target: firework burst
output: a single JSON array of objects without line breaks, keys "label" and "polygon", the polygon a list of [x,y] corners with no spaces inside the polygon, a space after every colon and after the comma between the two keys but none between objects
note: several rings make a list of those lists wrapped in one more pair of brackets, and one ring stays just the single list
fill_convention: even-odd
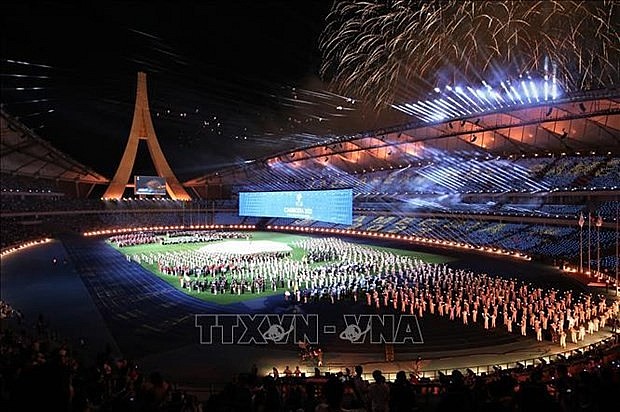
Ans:
[{"label": "firework burst", "polygon": [[380,105],[411,98],[423,84],[425,89],[460,81],[479,82],[486,79],[513,77],[530,72],[556,77],[566,90],[580,90],[618,84],[620,69],[620,28],[617,1],[527,1],[394,0],[390,1],[337,1],[327,17],[325,29],[320,38],[320,47],[323,57],[321,72],[325,79],[331,81],[338,91]]}]

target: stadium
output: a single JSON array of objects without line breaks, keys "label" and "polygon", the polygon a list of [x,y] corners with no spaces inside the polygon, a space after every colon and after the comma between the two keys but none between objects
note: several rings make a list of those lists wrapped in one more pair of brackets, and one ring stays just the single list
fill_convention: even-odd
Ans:
[{"label": "stadium", "polygon": [[3,410],[218,411],[350,411],[539,410],[582,411],[612,407],[620,384],[619,318],[620,104],[620,38],[616,2],[373,2],[341,1],[323,5],[302,1],[297,11],[276,0],[259,6],[207,5],[171,10],[167,4],[70,7],[32,2],[3,5],[1,144],[1,344],[0,399]]}]

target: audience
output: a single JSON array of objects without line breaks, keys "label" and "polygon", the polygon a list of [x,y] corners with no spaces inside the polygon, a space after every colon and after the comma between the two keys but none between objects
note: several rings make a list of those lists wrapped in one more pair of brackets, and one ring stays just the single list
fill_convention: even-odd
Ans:
[{"label": "audience", "polygon": [[[615,397],[620,387],[620,360],[619,343],[614,340],[599,348],[555,362],[504,370],[498,369],[493,373],[477,375],[469,369],[465,375],[456,369],[449,375],[440,375],[438,380],[423,379],[421,383],[413,384],[407,380],[405,371],[399,371],[394,382],[387,382],[380,370],[373,371],[373,383],[369,385],[361,376],[363,369],[361,365],[355,367],[356,373],[352,376],[345,373],[329,374],[313,378],[279,377],[240,379],[222,392],[211,397],[206,405],[208,410],[221,411],[272,411],[277,412],[300,411],[308,412],[327,411],[363,412],[378,411],[400,412],[481,411],[485,412],[556,411],[567,412],[612,410],[616,402]],[[254,395],[244,402],[242,408],[238,403],[244,390]]]},{"label": "audience", "polygon": [[4,411],[53,411],[80,412],[97,410],[102,411],[138,411],[197,412],[202,410],[196,397],[176,390],[158,371],[146,376],[131,360],[114,357],[109,347],[93,360],[81,359],[84,355],[79,348],[72,348],[64,340],[57,338],[41,314],[32,324],[6,302],[0,300],[0,409]]}]

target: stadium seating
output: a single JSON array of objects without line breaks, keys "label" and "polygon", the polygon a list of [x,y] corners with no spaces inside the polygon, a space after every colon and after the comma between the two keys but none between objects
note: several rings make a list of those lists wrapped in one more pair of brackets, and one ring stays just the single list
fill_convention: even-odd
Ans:
[{"label": "stadium seating", "polygon": [[[176,225],[241,224],[349,229],[421,236],[431,239],[462,242],[474,246],[496,247],[522,252],[538,258],[560,258],[575,262],[579,252],[577,220],[580,214],[602,217],[605,223],[616,218],[619,202],[604,194],[619,182],[618,158],[592,155],[523,157],[507,158],[455,154],[443,158],[439,156],[400,167],[381,170],[369,170],[348,174],[334,168],[316,166],[300,170],[285,164],[263,168],[235,185],[230,198],[213,200],[199,199],[183,202],[166,199],[124,199],[116,201],[95,199],[74,199],[58,191],[50,181],[20,176],[2,176],[2,247],[35,238],[69,231],[80,232],[110,228],[155,225]],[[354,193],[354,212],[352,224],[348,226],[307,220],[279,218],[238,217],[238,191],[257,190],[281,190],[324,189],[351,187]],[[526,222],[503,223],[497,221],[503,216],[509,217],[557,219],[563,220],[561,224]],[[614,232],[608,228],[601,231],[601,252],[609,254],[614,244]],[[584,191],[600,190],[599,198],[592,200],[585,196],[561,197],[561,190]],[[602,259],[604,269],[612,269],[613,259]]]}]

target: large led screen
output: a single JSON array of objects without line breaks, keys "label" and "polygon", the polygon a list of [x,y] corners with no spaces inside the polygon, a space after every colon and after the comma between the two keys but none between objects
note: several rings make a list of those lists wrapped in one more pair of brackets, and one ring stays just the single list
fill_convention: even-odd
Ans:
[{"label": "large led screen", "polygon": [[352,189],[340,189],[336,190],[308,191],[248,192],[239,192],[239,216],[265,217],[276,217],[306,219],[348,225],[352,224]]},{"label": "large led screen", "polygon": [[152,176],[135,176],[134,194],[139,195],[166,195],[166,180],[164,177]]}]

